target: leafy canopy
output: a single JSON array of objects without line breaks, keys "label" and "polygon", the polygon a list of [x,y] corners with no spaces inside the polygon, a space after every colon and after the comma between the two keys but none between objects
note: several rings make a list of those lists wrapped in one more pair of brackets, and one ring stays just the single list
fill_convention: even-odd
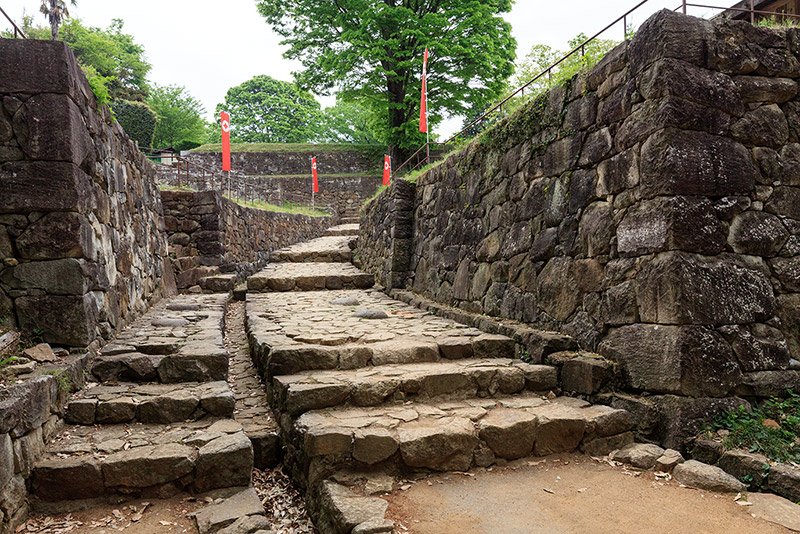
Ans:
[{"label": "leafy canopy", "polygon": [[447,114],[469,114],[495,100],[505,87],[505,80],[512,74],[516,45],[510,26],[500,15],[510,10],[513,0],[337,0],[322,2],[315,0],[257,0],[258,10],[284,39],[283,43],[289,46],[286,57],[300,61],[305,70],[295,75],[301,86],[323,95],[336,89],[346,98],[359,98],[383,119],[385,136],[390,145],[415,149],[424,139],[418,131],[421,63],[424,49],[430,48],[429,77],[430,123],[435,126]]},{"label": "leafy canopy", "polygon": [[385,143],[385,139],[381,135],[381,126],[369,108],[357,102],[340,99],[337,99],[336,105],[323,110],[321,119],[320,132],[315,140],[324,143],[341,143],[370,144]]},{"label": "leafy canopy", "polygon": [[157,121],[152,145],[157,148],[163,148],[172,147],[179,150],[196,147],[206,141],[206,123],[203,117],[205,110],[202,104],[196,98],[192,97],[184,87],[171,85],[172,86],[153,86],[147,99],[147,103],[157,116]]},{"label": "leafy canopy", "polygon": [[233,142],[264,143],[301,143],[313,140],[319,128],[320,112],[320,105],[311,94],[292,83],[277,80],[263,74],[228,90],[224,102],[217,106],[217,117],[222,110],[231,114],[231,138]]}]

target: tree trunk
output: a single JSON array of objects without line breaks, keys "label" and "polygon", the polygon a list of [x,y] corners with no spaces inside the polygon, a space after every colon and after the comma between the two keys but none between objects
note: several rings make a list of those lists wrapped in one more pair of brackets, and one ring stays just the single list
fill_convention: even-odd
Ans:
[{"label": "tree trunk", "polygon": [[405,112],[404,105],[406,89],[404,82],[397,80],[388,80],[387,85],[389,96],[389,111],[390,145],[389,149],[392,159],[394,168],[399,168],[408,158],[413,153],[406,148],[399,145],[402,140],[402,128],[405,122]]},{"label": "tree trunk", "polygon": [[58,36],[58,31],[59,29],[58,24],[55,20],[51,20],[51,38],[53,41],[57,40]]}]

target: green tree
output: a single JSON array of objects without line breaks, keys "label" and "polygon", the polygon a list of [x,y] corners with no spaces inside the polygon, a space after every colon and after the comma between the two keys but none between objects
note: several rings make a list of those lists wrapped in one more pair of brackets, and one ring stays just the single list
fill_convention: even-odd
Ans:
[{"label": "green tree", "polygon": [[147,103],[157,116],[157,121],[152,145],[157,148],[163,148],[172,147],[180,150],[200,145],[206,140],[206,124],[203,118],[205,110],[200,101],[190,95],[184,87],[178,86],[153,86],[147,99]]},{"label": "green tree", "polygon": [[157,121],[156,113],[146,104],[142,102],[132,101],[120,100],[113,103],[113,108],[116,119],[131,139],[135,140],[143,151],[149,149],[153,146],[153,139]]},{"label": "green tree", "polygon": [[59,27],[65,18],[69,18],[70,16],[68,8],[68,3],[74,6],[78,5],[77,4],[76,0],[71,0],[67,3],[63,0],[41,0],[40,12],[47,18],[50,25],[51,33],[51,40],[58,40]]},{"label": "green tree", "polygon": [[317,137],[318,142],[335,143],[346,143],[369,144],[385,143],[386,139],[382,137],[379,121],[369,108],[356,102],[337,99],[336,105],[323,110],[319,133]]},{"label": "green tree", "polygon": [[231,138],[233,142],[298,143],[308,142],[313,139],[319,127],[320,113],[320,105],[311,94],[292,83],[277,80],[268,76],[260,75],[228,90],[224,103],[217,105],[217,116],[223,110],[231,114]]},{"label": "green tree", "polygon": [[289,46],[286,57],[300,61],[305,69],[297,75],[298,83],[320,95],[336,88],[348,98],[357,97],[368,104],[376,115],[384,117],[386,137],[397,161],[423,141],[418,129],[421,59],[426,46],[431,51],[429,85],[430,121],[435,126],[445,114],[470,115],[498,98],[513,70],[516,45],[510,26],[500,15],[511,9],[512,0],[339,0],[324,2],[313,0],[257,0],[258,10],[284,39],[283,43]]}]

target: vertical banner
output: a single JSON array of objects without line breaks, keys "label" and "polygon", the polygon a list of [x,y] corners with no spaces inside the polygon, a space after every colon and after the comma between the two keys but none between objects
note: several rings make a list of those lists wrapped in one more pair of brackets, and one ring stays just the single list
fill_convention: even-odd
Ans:
[{"label": "vertical banner", "polygon": [[420,132],[428,133],[428,121],[427,98],[427,76],[428,78],[427,68],[429,56],[429,51],[426,47],[424,54],[422,77],[422,85],[420,111]]},{"label": "vertical banner", "polygon": [[389,155],[385,155],[384,166],[383,179],[382,186],[389,186],[391,182],[391,158]]},{"label": "vertical banner", "polygon": [[311,158],[312,176],[312,180],[313,186],[312,191],[314,194],[319,193],[319,183],[318,179],[317,160],[316,156]]},{"label": "vertical banner", "polygon": [[230,135],[230,115],[226,112],[221,112],[220,119],[221,117],[222,141],[222,171],[231,171],[231,158]]}]

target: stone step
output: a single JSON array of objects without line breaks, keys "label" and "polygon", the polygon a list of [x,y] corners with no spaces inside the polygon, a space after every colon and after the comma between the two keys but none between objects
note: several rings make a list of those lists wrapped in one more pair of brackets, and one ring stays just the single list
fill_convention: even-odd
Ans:
[{"label": "stone step", "polygon": [[228,355],[223,342],[224,308],[228,298],[228,294],[208,294],[204,295],[180,295],[167,302],[161,303],[128,327],[111,343],[105,346],[91,364],[90,373],[101,382],[159,382],[164,383],[220,381],[226,379],[228,366]]},{"label": "stone step", "polygon": [[48,444],[45,454],[34,466],[30,492],[39,500],[47,502],[73,501],[123,495],[129,498],[169,496],[180,490],[200,493],[215,489],[246,486],[250,484],[253,465],[253,453],[250,441],[243,432],[241,425],[230,419],[207,420],[171,425],[106,425],[99,427],[69,426]]},{"label": "stone step", "polygon": [[359,223],[351,223],[349,224],[342,224],[327,229],[324,233],[325,236],[357,236],[359,233]]},{"label": "stone step", "polygon": [[288,431],[286,460],[293,475],[299,483],[314,486],[337,471],[344,469],[359,471],[376,469],[400,472],[411,470],[432,471],[466,471],[475,466],[488,467],[499,461],[577,451],[593,455],[603,455],[633,441],[633,420],[628,412],[600,405],[592,405],[576,398],[560,397],[549,401],[532,393],[511,397],[492,399],[470,399],[432,403],[410,402],[366,408],[337,408],[307,412],[298,418]]},{"label": "stone step", "polygon": [[237,281],[237,275],[234,273],[229,273],[205,277],[198,280],[198,284],[204,291],[212,293],[224,293],[233,291],[234,288]]},{"label": "stone step", "polygon": [[359,270],[351,264],[347,263],[280,263],[268,265],[264,270],[248,278],[248,292],[276,292],[330,290],[349,289],[362,289],[371,288],[374,284],[374,276]]},{"label": "stone step", "polygon": [[292,246],[273,252],[270,257],[270,261],[274,263],[349,263],[352,258],[352,252],[350,244],[355,239],[351,236],[331,236],[319,238]]},{"label": "stone step", "polygon": [[271,402],[274,410],[296,416],[308,411],[345,405],[366,406],[376,406],[394,401],[493,397],[497,395],[511,395],[524,391],[547,392],[556,388],[558,384],[556,368],[542,365],[533,365],[511,359],[471,359],[430,363],[390,365],[346,371],[318,371],[295,375],[276,376],[272,379]]},{"label": "stone step", "polygon": [[340,224],[342,225],[346,225],[359,224],[360,222],[360,217],[356,216],[344,216],[340,218]]},{"label": "stone step", "polygon": [[483,333],[479,330],[437,317],[389,298],[379,291],[339,291],[247,294],[247,325],[253,357],[265,378],[313,370],[352,369],[391,364],[405,364],[465,359],[516,358],[516,343],[504,336]]},{"label": "stone step", "polygon": [[175,423],[211,417],[232,417],[234,409],[235,399],[227,383],[222,381],[203,383],[184,383],[176,385],[150,384],[133,384],[103,385],[85,389],[68,402],[65,419],[68,423],[82,425],[128,423],[132,422],[151,423]]}]

